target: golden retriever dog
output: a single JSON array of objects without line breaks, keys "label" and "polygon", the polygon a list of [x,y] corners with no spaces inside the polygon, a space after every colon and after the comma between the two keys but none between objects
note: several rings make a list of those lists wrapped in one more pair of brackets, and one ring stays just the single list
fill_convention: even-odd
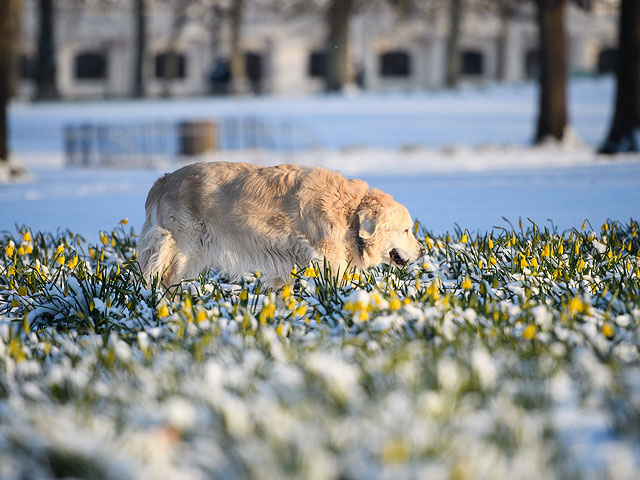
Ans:
[{"label": "golden retriever dog", "polygon": [[314,260],[327,260],[335,273],[342,272],[349,266],[365,268],[383,263],[402,265],[417,260],[426,250],[415,238],[412,232],[413,221],[407,209],[384,192],[369,187],[364,181],[344,178],[341,174],[322,168],[306,168],[294,165],[263,167],[242,163],[215,162],[191,164],[158,179],[150,190],[145,204],[146,216],[139,240],[139,262],[146,279],[163,278],[165,285],[173,285],[185,278],[193,278],[210,268],[235,278],[247,273],[260,271],[269,286],[280,287],[288,280],[294,264],[303,266]]}]

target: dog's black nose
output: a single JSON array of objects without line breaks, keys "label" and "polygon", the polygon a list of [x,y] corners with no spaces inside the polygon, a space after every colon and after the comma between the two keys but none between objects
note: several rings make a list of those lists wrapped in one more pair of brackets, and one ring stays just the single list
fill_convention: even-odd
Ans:
[{"label": "dog's black nose", "polygon": [[423,246],[421,246],[420,249],[420,256],[422,256],[426,254],[426,248]]}]

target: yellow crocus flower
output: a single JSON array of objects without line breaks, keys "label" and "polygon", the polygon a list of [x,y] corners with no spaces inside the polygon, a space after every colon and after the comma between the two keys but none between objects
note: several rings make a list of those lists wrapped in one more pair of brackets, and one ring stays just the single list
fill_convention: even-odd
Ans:
[{"label": "yellow crocus flower", "polygon": [[158,305],[157,309],[157,313],[158,317],[162,318],[170,316],[169,315],[169,311],[165,303],[162,303]]},{"label": "yellow crocus flower", "polygon": [[570,300],[568,306],[570,314],[574,314],[580,312],[584,309],[584,304],[582,300],[578,297],[575,297]]},{"label": "yellow crocus flower", "polygon": [[440,294],[438,290],[438,287],[435,280],[428,285],[427,292],[434,300],[438,300],[440,298]]},{"label": "yellow crocus flower", "polygon": [[70,269],[74,269],[78,263],[78,258],[77,254],[67,263],[67,267]]},{"label": "yellow crocus flower", "polygon": [[532,324],[527,326],[524,330],[522,335],[525,339],[529,340],[533,340],[535,337],[537,330],[536,324]]},{"label": "yellow crocus flower", "polygon": [[264,305],[263,309],[260,311],[259,316],[259,321],[262,326],[266,323],[266,320],[273,319],[275,314],[275,303],[269,303],[265,305]]},{"label": "yellow crocus flower", "polygon": [[544,257],[550,257],[551,255],[551,248],[549,244],[545,244],[541,256]]},{"label": "yellow crocus flower", "polygon": [[433,242],[428,235],[425,235],[425,245],[430,251],[433,247]]},{"label": "yellow crocus flower", "polygon": [[304,274],[304,276],[311,277],[317,277],[317,273],[313,267],[309,266],[305,269]]},{"label": "yellow crocus flower", "polygon": [[526,257],[522,256],[520,262],[520,268],[523,269],[529,265],[527,261]]},{"label": "yellow crocus flower", "polygon": [[393,295],[391,299],[389,301],[389,308],[392,312],[393,311],[400,309],[402,305],[399,299],[394,295]]}]

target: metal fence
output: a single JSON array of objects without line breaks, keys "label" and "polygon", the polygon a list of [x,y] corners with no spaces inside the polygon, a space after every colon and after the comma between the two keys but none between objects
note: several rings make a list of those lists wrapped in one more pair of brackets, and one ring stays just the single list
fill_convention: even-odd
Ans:
[{"label": "metal fence", "polygon": [[255,149],[280,152],[292,152],[312,149],[317,147],[318,143],[312,132],[304,126],[287,120],[269,120],[258,117],[227,117],[217,120],[192,120],[173,123],[159,122],[132,124],[97,124],[87,123],[66,125],[63,130],[66,164],[73,166],[148,166],[182,157],[202,156],[217,151]]},{"label": "metal fence", "polygon": [[84,123],[79,125],[67,125],[64,129],[65,158],[68,165],[77,166],[111,166],[122,165],[151,166],[159,160],[167,158],[171,150],[169,141],[173,134],[173,128],[167,124],[157,123],[137,125],[99,125]]}]

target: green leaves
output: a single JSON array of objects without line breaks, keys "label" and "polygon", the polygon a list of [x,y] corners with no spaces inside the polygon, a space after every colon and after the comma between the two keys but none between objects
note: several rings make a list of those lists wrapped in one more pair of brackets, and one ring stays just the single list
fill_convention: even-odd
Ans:
[{"label": "green leaves", "polygon": [[[607,222],[596,232],[581,228],[562,233],[531,225],[479,234],[463,229],[439,236],[417,224],[418,238],[424,238],[427,254],[417,263],[401,269],[384,265],[364,271],[332,272],[327,263],[296,266],[288,284],[277,292],[265,288],[257,274],[232,283],[211,272],[166,291],[144,283],[136,261],[136,235],[122,224],[94,245],[69,232],[54,235],[22,229],[17,235],[0,237],[0,446],[0,463],[13,465],[25,475],[52,476],[45,446],[64,445],[68,456],[99,465],[106,457],[123,476],[183,475],[224,476],[234,472],[250,477],[297,478],[308,476],[346,478],[368,465],[363,475],[410,476],[417,471],[452,476],[481,470],[488,477],[523,477],[581,476],[589,463],[571,448],[572,439],[581,438],[589,426],[558,422],[558,418],[594,418],[632,434],[624,437],[615,430],[588,438],[611,438],[626,448],[635,448],[640,422],[637,370],[640,365],[640,248],[637,223]],[[608,469],[619,459],[595,443],[589,450]],[[477,452],[492,452],[490,464]]]}]

